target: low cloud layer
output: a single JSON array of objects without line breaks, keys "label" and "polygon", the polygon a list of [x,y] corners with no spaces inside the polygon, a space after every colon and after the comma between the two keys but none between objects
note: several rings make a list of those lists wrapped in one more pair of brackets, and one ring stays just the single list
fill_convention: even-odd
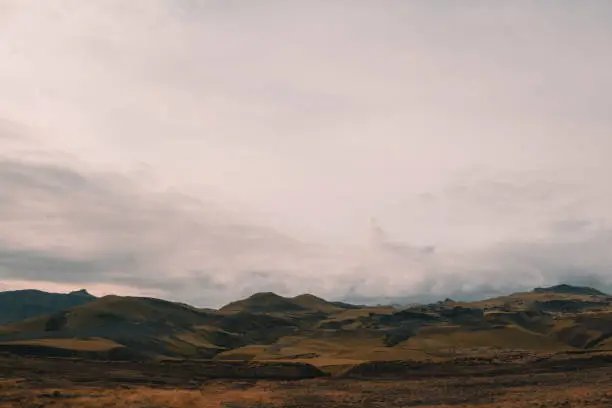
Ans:
[{"label": "low cloud layer", "polygon": [[127,289],[152,290],[174,297],[186,296],[210,304],[232,296],[262,290],[274,289],[284,292],[289,290],[286,282],[298,283],[326,254],[318,246],[305,244],[271,229],[243,219],[236,215],[181,194],[151,190],[137,180],[111,173],[95,173],[58,165],[33,163],[5,159],[0,161],[0,183],[5,189],[0,205],[0,217],[3,232],[0,242],[0,271],[5,279],[53,282],[86,287],[88,283],[124,285]]},{"label": "low cloud layer", "polygon": [[[106,285],[127,294],[147,294],[192,302],[204,306],[216,306],[232,299],[259,291],[273,291],[289,295],[312,292],[332,298],[359,302],[412,301],[431,300],[447,296],[466,299],[561,282],[588,284],[606,288],[610,283],[612,232],[606,223],[587,219],[563,219],[542,223],[523,239],[511,239],[472,248],[446,247],[435,248],[391,241],[380,226],[372,226],[370,240],[364,235],[363,245],[332,247],[307,243],[189,196],[151,190],[138,179],[111,173],[100,173],[54,164],[29,163],[5,158],[0,163],[0,182],[5,188],[0,205],[1,234],[0,245],[0,273],[5,283],[30,281],[33,287],[42,282],[64,285],[68,289]],[[502,190],[497,183],[494,189],[504,196],[507,191],[517,192],[511,185]],[[515,201],[532,199],[529,194]],[[496,224],[487,221],[493,230]]]},{"label": "low cloud layer", "polygon": [[[612,2],[595,0],[583,2],[494,3],[478,0],[462,5],[389,1],[375,3],[355,0],[292,2],[269,0],[255,2],[154,0],[89,2],[66,0],[43,4],[35,0],[8,0],[0,3],[0,181],[0,277],[5,288],[35,287],[70,290],[87,287],[98,293],[116,292],[162,296],[210,307],[257,291],[308,292],[339,299],[475,297],[564,281],[607,287],[612,269],[610,256],[612,192],[610,153],[612,149],[612,55],[610,51]],[[381,230],[371,231],[369,219],[377,219]]]}]

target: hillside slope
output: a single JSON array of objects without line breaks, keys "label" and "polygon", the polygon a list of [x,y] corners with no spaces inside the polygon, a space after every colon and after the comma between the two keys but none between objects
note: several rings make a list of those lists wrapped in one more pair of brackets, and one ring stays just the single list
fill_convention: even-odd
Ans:
[{"label": "hillside slope", "polygon": [[182,304],[150,298],[107,296],[86,304],[52,314],[35,317],[1,327],[0,343],[10,342],[11,346],[21,343],[44,339],[49,344],[57,344],[59,339],[88,339],[95,338],[104,339],[128,348],[135,355],[145,358],[174,357],[209,358],[221,351],[257,342],[274,342],[278,337],[294,332],[297,324],[289,319],[263,315],[252,315],[248,313],[230,313],[206,312]]},{"label": "hillside slope", "polygon": [[66,294],[45,292],[36,290],[20,290],[18,291],[12,291],[0,292],[0,325],[6,324],[36,316],[56,312],[76,306],[82,305],[97,299],[84,290]]},{"label": "hillside slope", "polygon": [[352,306],[343,307],[342,304],[335,304],[310,294],[304,294],[290,298],[281,296],[271,292],[255,293],[248,298],[232,302],[222,307],[219,311],[228,312],[239,312],[241,311],[253,313],[280,313],[313,312],[332,313],[342,311]]},{"label": "hillside slope", "polygon": [[180,358],[201,359],[265,361],[307,361],[319,366],[344,366],[369,361],[400,360],[434,361],[452,358],[522,352],[546,353],[573,350],[599,350],[612,348],[612,298],[594,289],[561,285],[474,302],[441,302],[410,307],[401,310],[390,307],[361,307],[330,302],[309,294],[292,297],[283,297],[273,293],[259,293],[215,310],[198,309],[188,305],[150,298],[109,296],[67,309],[27,319],[0,327],[0,350],[18,353],[65,356],[70,355],[105,358],[152,359]]}]

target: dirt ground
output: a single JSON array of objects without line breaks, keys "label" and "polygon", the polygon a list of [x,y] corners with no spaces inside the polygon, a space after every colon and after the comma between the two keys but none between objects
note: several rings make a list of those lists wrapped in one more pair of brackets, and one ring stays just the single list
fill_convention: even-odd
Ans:
[{"label": "dirt ground", "polygon": [[[438,407],[497,407],[501,408],[536,407],[612,407],[612,366],[596,367],[565,371],[489,376],[468,376],[387,381],[330,378],[290,381],[239,380],[206,380],[188,381],[184,378],[159,377],[148,383],[142,380],[132,381],[132,373],[128,372],[121,376],[115,370],[112,375],[94,363],[88,372],[59,370],[56,376],[46,369],[41,369],[41,361],[18,360],[21,369],[12,370],[8,360],[0,368],[0,408],[83,407],[187,408],[308,407]],[[29,371],[23,369],[28,364],[32,365]],[[92,376],[95,368],[99,374]],[[52,366],[55,362],[44,362]]]}]

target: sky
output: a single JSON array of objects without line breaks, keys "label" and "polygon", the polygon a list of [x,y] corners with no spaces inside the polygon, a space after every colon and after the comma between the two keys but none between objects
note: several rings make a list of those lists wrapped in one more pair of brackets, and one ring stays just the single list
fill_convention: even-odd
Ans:
[{"label": "sky", "polygon": [[110,293],[159,297],[215,307],[262,290],[291,296],[309,291],[325,298],[351,300],[470,298],[564,282],[612,288],[612,32],[612,3],[606,0],[467,1],[455,2],[390,0],[280,1],[189,0],[75,1],[0,0],[0,289],[36,288],[61,292],[84,288],[99,296]]}]

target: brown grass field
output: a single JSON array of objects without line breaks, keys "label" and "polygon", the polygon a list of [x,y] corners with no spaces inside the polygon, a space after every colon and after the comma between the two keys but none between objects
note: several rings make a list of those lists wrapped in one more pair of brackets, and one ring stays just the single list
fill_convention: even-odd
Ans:
[{"label": "brown grass field", "polygon": [[332,407],[497,407],[501,408],[536,407],[612,407],[612,360],[595,356],[569,356],[546,366],[530,365],[503,373],[484,375],[477,366],[471,371],[444,371],[435,369],[420,377],[418,368],[412,371],[409,379],[356,379],[339,376],[297,380],[217,379],[198,377],[196,365],[148,365],[144,363],[106,363],[64,359],[31,359],[11,357],[0,357],[0,408],[82,407],[151,408],[213,408]]}]

